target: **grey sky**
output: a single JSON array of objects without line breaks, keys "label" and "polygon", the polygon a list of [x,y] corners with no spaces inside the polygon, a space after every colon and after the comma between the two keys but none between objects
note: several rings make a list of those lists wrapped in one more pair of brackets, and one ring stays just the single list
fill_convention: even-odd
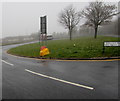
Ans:
[{"label": "grey sky", "polygon": [[[67,6],[71,4],[73,4],[73,8],[74,6],[78,12],[79,11],[83,9],[84,7],[88,5],[88,2],[68,2],[70,3],[64,2],[37,2],[39,3],[35,2],[4,2],[2,5],[2,37],[13,36],[25,35],[29,35],[30,34],[38,31],[39,29],[39,17],[43,15],[47,15],[48,25],[48,33],[57,32],[65,32],[66,30],[57,22],[58,18],[58,14]],[[81,23],[83,22],[82,20]],[[0,28],[1,30],[1,25]]]}]

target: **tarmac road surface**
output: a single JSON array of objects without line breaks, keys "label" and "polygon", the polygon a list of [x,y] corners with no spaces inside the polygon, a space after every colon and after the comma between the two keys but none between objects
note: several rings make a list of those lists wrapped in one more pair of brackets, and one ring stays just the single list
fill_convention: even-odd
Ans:
[{"label": "tarmac road surface", "polygon": [[41,60],[33,59],[23,58],[12,56],[4,52],[10,48],[17,46],[18,45],[9,45],[7,46],[3,46],[2,49],[2,60],[1,58],[2,66],[2,99],[118,99],[118,62],[117,60],[111,61],[73,61],[45,60]]}]

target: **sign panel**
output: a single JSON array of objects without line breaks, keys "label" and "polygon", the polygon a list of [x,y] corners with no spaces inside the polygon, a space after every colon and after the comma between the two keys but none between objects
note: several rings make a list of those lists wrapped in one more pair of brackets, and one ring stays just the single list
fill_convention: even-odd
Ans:
[{"label": "sign panel", "polygon": [[120,46],[120,42],[104,42],[104,46],[110,47],[111,46]]},{"label": "sign panel", "polygon": [[47,25],[46,20],[46,16],[42,17],[41,18],[41,22],[40,20],[41,24],[40,22],[41,28],[40,27],[41,30],[41,34],[47,34]]}]

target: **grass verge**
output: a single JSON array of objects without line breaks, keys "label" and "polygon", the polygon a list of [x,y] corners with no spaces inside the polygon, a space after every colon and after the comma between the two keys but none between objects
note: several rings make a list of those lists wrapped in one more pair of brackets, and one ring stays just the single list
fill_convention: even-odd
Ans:
[{"label": "grass verge", "polygon": [[[47,47],[49,48],[50,52],[50,54],[46,56],[43,57],[46,58],[58,58],[60,59],[61,58],[63,59],[70,58],[68,59],[73,58],[79,59],[84,58],[88,58],[105,57],[116,57],[120,56],[120,47],[105,47],[105,51],[106,52],[102,53],[103,47],[103,42],[106,41],[120,41],[120,38],[111,37],[103,36],[98,36],[97,39],[95,39],[92,37],[83,37],[74,39],[71,41],[67,39],[63,40],[53,40],[47,41]],[[40,46],[39,43],[35,43],[33,44],[29,44],[21,46],[16,47],[9,50],[8,49],[8,53],[15,55],[21,56],[32,57],[40,58],[39,53]],[[74,45],[75,43],[75,47]]]}]

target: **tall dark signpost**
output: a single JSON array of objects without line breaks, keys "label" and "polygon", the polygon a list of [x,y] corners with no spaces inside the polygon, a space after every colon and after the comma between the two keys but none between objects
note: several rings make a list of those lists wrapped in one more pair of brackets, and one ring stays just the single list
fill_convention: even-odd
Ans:
[{"label": "tall dark signpost", "polygon": [[47,25],[46,21],[47,23],[46,16],[43,17],[39,17],[41,18],[40,24],[41,22],[40,26],[41,24],[41,34],[47,34],[47,29],[46,31]]},{"label": "tall dark signpost", "polygon": [[[41,17],[40,18],[40,23],[39,21],[40,25],[40,38],[42,42],[42,44],[45,44],[47,40],[47,17],[45,16]],[[40,41],[40,40],[39,39],[39,41]]]},{"label": "tall dark signpost", "polygon": [[45,16],[41,17],[40,18],[40,35],[41,41],[40,54],[41,58],[42,57],[46,55],[49,55],[50,54],[49,50],[46,46],[47,42],[47,17]]}]

